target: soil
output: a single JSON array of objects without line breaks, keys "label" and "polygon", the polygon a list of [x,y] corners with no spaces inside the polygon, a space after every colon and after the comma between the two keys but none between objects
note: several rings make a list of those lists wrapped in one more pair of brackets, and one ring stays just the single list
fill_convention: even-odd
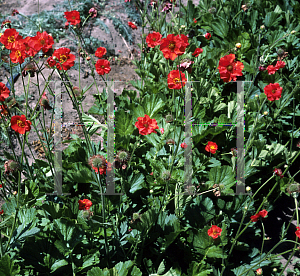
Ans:
[{"label": "soil", "polygon": [[[102,16],[99,11],[98,16],[109,28],[111,35],[109,36],[102,30],[98,27],[92,26],[91,35],[110,44],[115,46],[115,53],[112,57],[111,64],[111,71],[107,76],[108,80],[120,81],[114,83],[115,98],[121,94],[124,88],[129,89],[136,90],[129,81],[140,79],[135,71],[136,67],[132,62],[133,59],[139,60],[141,50],[137,44],[141,42],[141,27],[133,31],[133,44],[126,43],[115,29],[111,21]],[[38,5],[38,1],[34,0],[0,0],[0,6],[1,14],[6,14],[8,20],[11,16],[10,14],[13,9],[17,8],[19,12],[25,15],[30,15],[46,10],[52,10],[55,6],[63,3],[63,0],[52,0],[50,4],[48,0],[40,0]],[[72,102],[67,94],[63,92],[62,97],[63,109],[62,124],[62,140],[70,139],[71,134],[77,134],[80,138],[84,139],[82,128],[80,124],[77,112],[73,107]],[[278,205],[285,206],[285,212],[281,207],[274,217],[275,212],[269,212],[269,222],[271,223],[266,225],[266,232],[270,237],[273,230],[271,226],[275,225],[279,230],[283,222],[290,218],[289,214],[294,210],[293,204],[288,200],[289,204]],[[46,160],[43,148],[35,131],[30,131],[28,138],[29,145],[35,158],[33,158],[30,150],[28,146],[25,147],[25,155],[31,165],[34,159],[40,159]],[[30,78],[29,94],[30,95],[28,103],[33,110],[39,98],[39,92],[35,83],[39,83],[42,92],[46,84],[41,75],[36,75]],[[110,0],[108,8],[118,17],[126,22],[130,20],[120,4],[122,0]],[[81,88],[90,85],[93,81],[87,61],[82,58],[80,60],[84,73],[81,74]],[[87,92],[82,106],[85,114],[94,103],[93,94],[98,94],[97,89],[95,84]],[[79,86],[78,75],[78,71],[72,68],[67,71],[73,86]],[[16,95],[20,96],[24,93],[22,77],[19,77],[15,84]],[[49,132],[52,111],[40,109],[44,112],[47,131]],[[0,67],[0,82],[6,83],[10,75],[3,67]],[[21,149],[15,136],[11,135],[14,149],[17,155],[21,155]],[[54,45],[55,50],[61,47],[68,47],[68,39],[62,39]],[[96,73],[96,81],[100,94],[103,90],[104,86],[102,82],[102,78]],[[0,155],[5,151],[12,152],[10,148],[1,144]],[[52,70],[45,68],[43,71],[44,77],[47,79]],[[91,139],[97,143],[102,138],[94,134]],[[284,266],[288,258],[288,254],[281,257],[281,261]],[[47,91],[47,95],[52,105],[54,104],[54,99]],[[102,123],[105,122],[103,118],[96,115],[92,115]],[[275,236],[272,242],[266,243],[266,246],[271,246],[275,241]],[[28,83],[29,75],[24,78],[24,84]],[[51,80],[59,80],[58,76],[54,75]],[[37,121],[37,129],[40,130],[41,126],[39,121]],[[283,247],[282,250],[274,250],[278,253],[285,251]],[[45,57],[39,64],[40,67],[46,59]],[[200,0],[193,0],[194,4],[198,4]],[[3,198],[0,202],[0,209],[4,202]],[[182,2],[185,6],[188,0],[183,0]],[[78,60],[78,53],[72,52],[76,57]],[[167,20],[169,23],[171,18],[168,14]],[[293,219],[294,229],[297,222]],[[289,239],[293,239],[294,231],[291,235]],[[52,124],[51,131],[52,135],[54,128]],[[67,144],[63,144],[63,149],[67,147]],[[292,269],[293,265],[286,267]],[[55,87],[54,82],[50,86]],[[174,11],[178,11],[177,7]],[[284,275],[288,275],[285,271]]]}]

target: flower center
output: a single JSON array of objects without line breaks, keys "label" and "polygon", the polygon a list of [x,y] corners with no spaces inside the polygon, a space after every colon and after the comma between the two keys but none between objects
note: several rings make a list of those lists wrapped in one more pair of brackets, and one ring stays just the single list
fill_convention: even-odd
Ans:
[{"label": "flower center", "polygon": [[9,42],[7,43],[11,43],[15,42],[15,37],[13,36],[9,36],[7,41]]},{"label": "flower center", "polygon": [[169,47],[170,50],[174,50],[175,46],[175,43],[173,42],[171,42],[168,47]]},{"label": "flower center", "polygon": [[41,39],[40,42],[41,45],[44,45],[45,44],[45,40],[43,39]]},{"label": "flower center", "polygon": [[215,149],[215,146],[212,146],[209,148],[214,149]]},{"label": "flower center", "polygon": [[144,126],[146,128],[148,128],[148,123],[145,123]]},{"label": "flower center", "polygon": [[74,16],[72,16],[72,19],[75,20],[77,18]]},{"label": "flower center", "polygon": [[175,84],[179,83],[180,81],[180,79],[178,78],[174,78],[173,80]]},{"label": "flower center", "polygon": [[153,38],[153,41],[156,41],[156,38]]},{"label": "flower center", "polygon": [[16,56],[19,57],[21,57],[21,53],[18,49],[16,52]]},{"label": "flower center", "polygon": [[272,92],[273,94],[277,91],[273,89],[271,92]]},{"label": "flower center", "polygon": [[24,128],[25,126],[24,122],[20,120],[18,120],[17,123],[18,126]]},{"label": "flower center", "polygon": [[67,60],[67,56],[65,55],[61,55],[60,58],[60,63],[63,63]]},{"label": "flower center", "polygon": [[233,67],[234,66],[231,65],[227,66],[227,70],[230,71],[234,70],[233,69]]},{"label": "flower center", "polygon": [[100,67],[103,69],[106,67],[103,65]]}]

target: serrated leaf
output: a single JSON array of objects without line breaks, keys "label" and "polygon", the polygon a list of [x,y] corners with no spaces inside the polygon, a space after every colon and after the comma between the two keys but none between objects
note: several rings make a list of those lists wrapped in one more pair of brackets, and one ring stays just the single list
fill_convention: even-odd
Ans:
[{"label": "serrated leaf", "polygon": [[143,184],[144,184],[144,175],[141,173],[139,173],[135,175],[132,174],[129,178],[128,181],[131,187],[129,191],[130,193],[134,193],[136,191],[141,189],[145,187]]}]

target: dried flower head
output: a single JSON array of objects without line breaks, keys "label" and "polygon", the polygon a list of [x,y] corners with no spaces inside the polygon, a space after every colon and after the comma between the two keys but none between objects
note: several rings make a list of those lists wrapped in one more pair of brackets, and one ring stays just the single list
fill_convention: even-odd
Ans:
[{"label": "dried flower head", "polygon": [[10,160],[6,161],[4,165],[6,175],[7,174],[9,174],[11,172],[16,172],[14,171],[18,170],[19,166],[18,162],[17,162],[13,160]]},{"label": "dried flower head", "polygon": [[295,182],[291,184],[287,187],[287,191],[289,194],[296,193],[300,193],[300,184],[296,182]]},{"label": "dried flower head", "polygon": [[174,146],[175,142],[173,139],[167,139],[166,142],[167,145],[169,145],[173,144]]},{"label": "dried flower head", "polygon": [[166,170],[161,173],[161,178],[165,181],[167,181],[171,179],[171,176],[170,171]]},{"label": "dried flower head", "polygon": [[216,13],[216,11],[217,11],[215,7],[212,7],[207,11],[212,14]]},{"label": "dried flower head", "polygon": [[169,123],[173,121],[173,116],[170,114],[168,114],[169,115],[166,115],[165,119],[167,124],[168,123]]}]

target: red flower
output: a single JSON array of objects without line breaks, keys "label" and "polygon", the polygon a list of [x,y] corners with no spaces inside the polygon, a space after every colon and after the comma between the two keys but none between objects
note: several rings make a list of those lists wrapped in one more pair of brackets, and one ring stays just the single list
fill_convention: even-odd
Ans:
[{"label": "red flower", "polygon": [[197,56],[203,52],[203,49],[201,48],[196,48],[193,54],[192,55],[196,57],[199,57]]},{"label": "red flower", "polygon": [[26,57],[26,53],[25,50],[26,48],[22,40],[21,40],[14,42],[14,48],[11,49],[10,58],[13,64],[14,63],[18,63],[22,64],[24,61]]},{"label": "red flower", "polygon": [[[54,51],[53,56],[54,58],[55,56],[59,63],[56,63],[56,66],[58,70],[67,70],[74,66],[75,56],[76,55],[70,54],[70,51],[72,51],[68,48],[63,48],[65,47],[61,48],[60,48]],[[61,67],[62,64],[62,69]]]},{"label": "red flower", "polygon": [[211,38],[211,34],[209,33],[207,33],[203,36],[208,40]]},{"label": "red flower", "polygon": [[183,71],[187,70],[189,74],[192,72],[192,68],[191,66],[194,62],[195,61],[191,61],[186,59],[179,65],[177,65],[177,67],[181,72],[185,72]]},{"label": "red flower", "polygon": [[25,47],[25,52],[27,56],[29,56],[33,57],[39,52],[37,51],[36,51],[29,46],[29,42],[34,38],[27,36],[29,37],[27,37],[22,40]]},{"label": "red flower", "polygon": [[12,15],[12,16],[16,16],[14,15],[19,14],[18,10],[14,9],[13,8]]},{"label": "red flower", "polygon": [[266,217],[268,213],[264,208],[262,211],[258,212],[259,213],[250,217],[252,222],[257,222],[260,217],[264,218],[265,217]]},{"label": "red flower", "polygon": [[213,226],[209,229],[208,230],[207,232],[209,236],[210,236],[214,239],[218,238],[218,236],[221,236],[222,229],[215,225],[211,225]]},{"label": "red flower", "polygon": [[73,25],[79,24],[81,22],[80,17],[80,13],[78,11],[74,10],[69,12],[68,11],[64,13],[65,15],[65,17],[70,24]]},{"label": "red flower", "polygon": [[99,75],[104,75],[105,73],[108,74],[111,70],[110,66],[110,62],[107,60],[100,59],[96,62],[95,66],[96,70]]},{"label": "red flower", "polygon": [[[184,73],[179,71],[180,70],[172,70],[168,75],[167,84],[168,82],[168,88],[171,89],[181,89],[185,84],[187,80]],[[180,74],[181,76],[181,82],[180,79]]]},{"label": "red flower", "polygon": [[14,47],[14,43],[18,40],[22,39],[22,35],[21,37],[18,32],[14,29],[6,29],[3,34],[0,38],[0,42],[8,49],[10,50],[11,49]]},{"label": "red flower", "polygon": [[56,61],[51,57],[53,56],[49,57],[47,60],[47,64],[48,62],[49,67],[54,67],[56,65]]},{"label": "red flower", "polygon": [[4,185],[0,184],[0,188],[3,188],[3,186]]},{"label": "red flower", "polygon": [[163,53],[164,57],[167,59],[175,60],[175,58],[179,55],[185,54],[184,53],[186,48],[189,44],[188,41],[187,43],[188,39],[185,35],[178,36],[180,35],[175,36],[174,34],[169,34],[166,38],[162,39],[161,43],[160,44],[160,49]]},{"label": "red flower", "polygon": [[285,177],[282,175],[282,170],[280,169],[275,168],[274,170],[274,174],[278,176],[280,176],[280,178],[281,178]]},{"label": "red flower", "polygon": [[134,23],[130,22],[128,22],[128,26],[132,28],[133,29],[137,29],[137,27]]},{"label": "red flower", "polygon": [[21,115],[21,116],[16,115],[11,118],[11,128],[20,134],[25,134],[25,132],[27,132],[31,130],[31,129],[30,125],[32,124],[28,119],[27,121],[25,115]]},{"label": "red flower", "polygon": [[3,101],[1,102],[5,101],[5,98],[8,98],[10,93],[10,90],[6,87],[4,83],[0,82],[0,102]]},{"label": "red flower", "polygon": [[139,130],[139,134],[143,135],[147,135],[153,133],[157,134],[158,133],[154,130],[159,128],[157,124],[157,121],[154,119],[150,119],[150,118],[146,113],[144,117],[140,117],[136,118],[139,120],[135,123],[135,125]]},{"label": "red flower", "polygon": [[257,276],[258,275],[262,275],[263,272],[261,268],[258,268],[256,271]]},{"label": "red flower", "polygon": [[277,83],[273,83],[275,84],[270,83],[269,85],[265,86],[264,91],[264,92],[266,95],[268,100],[272,101],[277,100],[281,98],[282,89],[284,89]]},{"label": "red flower", "polygon": [[284,61],[277,61],[276,65],[274,66],[277,67],[279,69],[280,68],[284,68],[286,64]]},{"label": "red flower", "polygon": [[296,227],[297,231],[295,233],[298,238],[300,238],[300,227],[298,226]]},{"label": "red flower", "polygon": [[102,58],[107,52],[106,48],[104,47],[101,47],[97,48],[97,49],[95,53],[95,56],[99,58]]},{"label": "red flower", "polygon": [[89,161],[89,165],[94,169],[97,174],[100,173],[100,175],[107,173],[106,172],[106,170],[111,171],[112,169],[110,163],[108,164],[107,160],[101,155],[95,155],[91,157]]},{"label": "red flower", "polygon": [[214,154],[215,154],[218,148],[217,144],[213,142],[209,141],[205,148],[206,151],[211,153]]},{"label": "red flower", "polygon": [[219,69],[221,80],[222,78],[224,82],[228,82],[232,80],[236,81],[236,76],[243,76],[242,71],[244,67],[244,65],[240,62],[238,61],[234,62],[235,56],[234,54],[230,54],[221,58],[220,60],[218,69]]},{"label": "red flower", "polygon": [[193,19],[194,23],[197,23],[197,20],[195,18]]},{"label": "red flower", "polygon": [[82,199],[84,200],[80,200],[78,201],[79,205],[79,210],[89,210],[92,205],[92,202],[91,201],[87,199]]},{"label": "red flower", "polygon": [[[0,111],[2,115],[7,116],[8,114],[7,106],[5,105],[0,105]],[[1,115],[0,117],[1,119]]]},{"label": "red flower", "polygon": [[6,24],[8,28],[12,28],[10,27],[11,25],[10,26],[11,22],[11,21],[6,19],[6,20],[3,21],[1,25],[1,28],[3,28]]},{"label": "red flower", "polygon": [[181,148],[185,148],[183,149],[187,148],[187,145],[184,141],[182,144],[181,142],[181,146],[180,144]]},{"label": "red flower", "polygon": [[162,35],[158,32],[153,32],[147,35],[149,36],[146,37],[146,41],[148,45],[148,47],[153,48],[157,45],[159,45],[161,43]]},{"label": "red flower", "polygon": [[89,16],[90,14],[91,18],[93,18],[97,17],[97,10],[95,8],[91,8],[89,11]]},{"label": "red flower", "polygon": [[32,48],[37,52],[39,52],[42,48],[43,53],[47,53],[52,47],[52,46],[54,43],[54,41],[51,35],[49,35],[45,30],[43,33],[37,32],[37,35],[28,41],[28,45]]},{"label": "red flower", "polygon": [[2,209],[0,212],[0,214],[1,216],[4,212]]},{"label": "red flower", "polygon": [[165,133],[164,132],[164,128],[160,128],[161,134]]},{"label": "red flower", "polygon": [[267,68],[269,76],[270,75],[275,74],[275,73],[279,68],[275,66],[275,68],[273,65],[269,65]]}]

